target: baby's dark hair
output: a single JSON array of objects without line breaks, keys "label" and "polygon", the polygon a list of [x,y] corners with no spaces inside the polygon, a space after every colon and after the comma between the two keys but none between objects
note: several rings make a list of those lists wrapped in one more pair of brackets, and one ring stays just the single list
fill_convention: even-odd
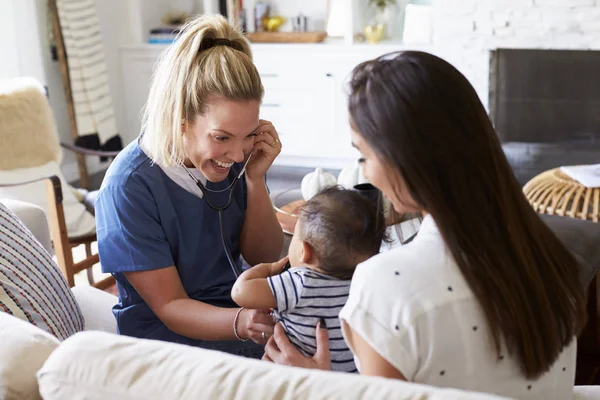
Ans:
[{"label": "baby's dark hair", "polygon": [[347,190],[337,185],[323,190],[306,202],[298,212],[298,221],[300,225],[300,239],[312,247],[319,261],[319,268],[329,275],[341,279],[350,279],[357,264],[378,253],[382,242],[386,237],[386,230],[385,219],[381,202],[377,202],[354,190]]}]

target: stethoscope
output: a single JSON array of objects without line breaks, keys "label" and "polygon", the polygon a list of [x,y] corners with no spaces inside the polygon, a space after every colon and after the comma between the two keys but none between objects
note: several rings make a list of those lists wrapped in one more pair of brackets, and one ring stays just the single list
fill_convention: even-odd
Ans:
[{"label": "stethoscope", "polygon": [[[237,279],[242,272],[238,266],[234,261],[225,239],[224,212],[231,204],[233,200],[233,196],[237,183],[244,173],[252,155],[251,151],[242,169],[238,175],[234,177],[231,183],[227,188],[220,190],[211,190],[205,187],[189,170],[189,169],[182,164],[184,169],[200,189],[207,204],[211,209],[218,212],[219,221],[222,245],[229,263],[236,278]],[[228,200],[222,205],[216,205],[211,202],[208,197],[207,192],[220,193],[227,191],[230,190]]]}]

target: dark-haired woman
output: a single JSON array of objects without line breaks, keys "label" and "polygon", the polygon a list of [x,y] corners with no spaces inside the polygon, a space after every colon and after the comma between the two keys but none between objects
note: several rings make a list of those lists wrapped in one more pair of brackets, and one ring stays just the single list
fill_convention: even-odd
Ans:
[{"label": "dark-haired woman", "polygon": [[[398,213],[420,212],[424,217],[420,231],[411,243],[380,254],[358,266],[354,275],[348,301],[340,314],[344,327],[344,337],[353,351],[360,373],[401,379],[427,384],[493,393],[521,399],[566,399],[571,397],[576,361],[576,336],[585,321],[584,293],[578,278],[576,261],[528,204],[502,150],[501,145],[483,106],[473,88],[462,74],[442,59],[423,52],[402,52],[384,56],[357,66],[352,75],[349,108],[353,130],[352,142],[360,152],[365,176],[382,191]],[[309,367],[327,368],[326,357],[302,358],[288,345],[278,326],[266,349],[267,357],[273,361]],[[325,332],[317,331],[319,339]]]}]

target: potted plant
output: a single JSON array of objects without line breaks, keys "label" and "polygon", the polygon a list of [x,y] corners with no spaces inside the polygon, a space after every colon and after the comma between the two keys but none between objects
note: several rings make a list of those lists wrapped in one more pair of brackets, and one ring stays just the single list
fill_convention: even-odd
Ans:
[{"label": "potted plant", "polygon": [[391,8],[396,5],[396,0],[368,0],[369,6],[374,7],[375,9],[375,21],[379,24],[386,25],[388,22]]}]

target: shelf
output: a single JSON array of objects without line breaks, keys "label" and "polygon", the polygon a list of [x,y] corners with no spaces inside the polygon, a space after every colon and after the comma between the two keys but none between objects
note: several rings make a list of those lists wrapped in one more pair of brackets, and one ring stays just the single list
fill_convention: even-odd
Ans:
[{"label": "shelf", "polygon": [[[388,40],[373,44],[366,42],[350,44],[346,44],[343,38],[337,37],[327,37],[323,42],[319,43],[251,43],[252,49],[260,50],[272,48],[278,50],[289,49],[300,50],[305,49],[316,50],[321,49],[327,51],[334,49],[356,50],[360,49],[362,51],[370,49],[374,51],[384,50],[387,51],[412,50],[418,50],[431,51],[435,48],[435,44],[405,44],[400,41],[394,40]],[[155,44],[142,43],[138,44],[121,44],[120,50],[145,51],[152,51],[161,52],[169,46],[165,44]]]},{"label": "shelf", "polygon": [[252,43],[284,43],[288,44],[295,43],[293,44],[302,43],[322,43],[327,36],[327,32],[251,32],[247,34],[248,40]]}]

